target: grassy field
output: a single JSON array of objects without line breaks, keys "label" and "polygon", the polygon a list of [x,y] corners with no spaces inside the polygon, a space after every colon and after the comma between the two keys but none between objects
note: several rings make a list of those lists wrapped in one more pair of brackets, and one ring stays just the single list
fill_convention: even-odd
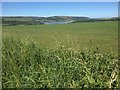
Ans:
[{"label": "grassy field", "polygon": [[27,37],[30,38],[31,38],[42,46],[44,46],[44,45],[48,48],[53,48],[53,49],[57,47],[58,43],[61,45],[61,44],[65,44],[69,45],[69,47],[76,49],[82,49],[80,50],[87,48],[94,48],[98,46],[99,45],[102,51],[106,51],[110,52],[111,51],[115,53],[117,53],[118,47],[118,31],[117,22],[97,22],[93,23],[78,23],[70,24],[52,25],[43,25],[25,26],[7,26],[3,27],[3,36],[12,36],[16,38],[19,37],[23,38],[24,41]]},{"label": "grassy field", "polygon": [[3,26],[3,35],[2,58],[2,64],[3,70],[2,77],[3,81],[2,82],[3,88],[12,88],[16,87],[19,88],[31,88],[29,87],[36,88],[44,87],[55,88],[78,88],[85,87],[90,88],[98,87],[103,88],[101,87],[108,88],[118,88],[118,64],[117,66],[118,61],[117,57],[118,41],[118,35],[117,22],[96,22],[94,23],[76,23],[56,25],[51,25],[17,26]]}]

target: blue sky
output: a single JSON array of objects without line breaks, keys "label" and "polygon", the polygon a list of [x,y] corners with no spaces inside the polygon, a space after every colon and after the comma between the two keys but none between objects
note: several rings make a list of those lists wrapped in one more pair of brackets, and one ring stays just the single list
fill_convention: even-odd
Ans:
[{"label": "blue sky", "polygon": [[87,16],[92,18],[96,18],[113,17],[118,16],[118,3],[116,2],[3,2],[2,5],[2,16]]}]

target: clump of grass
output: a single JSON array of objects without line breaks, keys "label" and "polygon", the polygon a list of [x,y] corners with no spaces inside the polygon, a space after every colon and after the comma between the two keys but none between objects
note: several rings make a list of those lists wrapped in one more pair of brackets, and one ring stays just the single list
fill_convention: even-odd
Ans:
[{"label": "clump of grass", "polygon": [[100,53],[99,47],[94,50],[91,50],[83,51],[71,49],[70,48],[65,46],[61,46],[56,49],[47,49],[42,47],[42,48],[33,41],[23,40],[12,38],[3,38],[2,55],[2,65],[3,69],[2,76],[2,84],[3,88],[16,88],[14,87],[21,88],[38,88],[45,87],[54,88],[52,87],[59,88],[71,88],[92,87],[90,88],[98,87],[103,88],[101,87],[110,88],[118,88],[118,80],[117,82],[118,76],[118,69],[117,62],[118,62],[117,58],[113,55],[109,53]]}]

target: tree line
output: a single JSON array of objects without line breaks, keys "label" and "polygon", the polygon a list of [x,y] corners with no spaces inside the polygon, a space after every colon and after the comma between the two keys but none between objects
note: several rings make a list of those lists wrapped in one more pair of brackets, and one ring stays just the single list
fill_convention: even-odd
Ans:
[{"label": "tree line", "polygon": [[22,21],[12,20],[8,20],[2,19],[2,25],[6,26],[7,25],[11,26],[18,25],[39,25],[44,24],[42,22],[32,21]]}]

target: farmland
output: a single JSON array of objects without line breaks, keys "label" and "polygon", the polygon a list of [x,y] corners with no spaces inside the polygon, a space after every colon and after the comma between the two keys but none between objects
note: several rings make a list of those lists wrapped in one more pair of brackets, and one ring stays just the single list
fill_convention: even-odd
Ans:
[{"label": "farmland", "polygon": [[3,27],[3,37],[10,36],[12,36],[16,38],[23,38],[23,40],[27,38],[31,38],[35,41],[42,46],[44,46],[44,44],[47,48],[54,49],[57,45],[55,44],[66,44],[75,49],[82,49],[96,47],[99,45],[101,49],[101,50],[106,51],[111,51],[117,53],[118,48],[117,48],[118,43],[117,41],[118,39],[117,22],[97,22],[95,23],[78,23],[55,25],[37,25],[19,26],[7,26]]},{"label": "farmland", "polygon": [[114,87],[118,87],[118,83],[117,78],[118,80],[118,75],[117,71],[118,67],[117,65],[118,61],[117,57],[118,51],[118,24],[115,20],[111,22],[91,22],[63,24],[55,25],[25,25],[7,26],[3,26],[2,30],[3,40],[3,46],[2,57],[3,61],[2,65],[3,69],[3,84],[2,84],[4,88],[9,87],[13,87],[12,88],[16,87],[18,88],[23,87],[25,88],[30,87],[34,88],[47,87],[51,88],[56,87],[70,88],[93,87],[104,87],[109,88]]}]

